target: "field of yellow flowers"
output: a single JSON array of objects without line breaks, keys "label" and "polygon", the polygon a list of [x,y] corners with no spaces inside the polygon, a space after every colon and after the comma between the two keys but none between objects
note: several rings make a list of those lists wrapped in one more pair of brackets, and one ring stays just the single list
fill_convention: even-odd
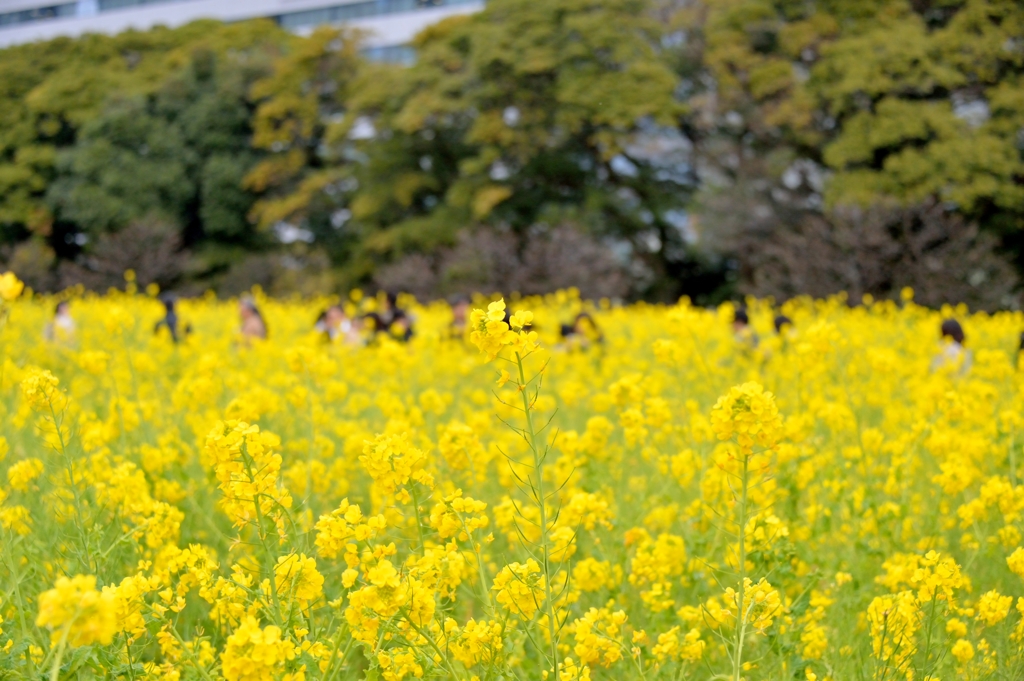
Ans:
[{"label": "field of yellow flowers", "polygon": [[[795,324],[782,338],[773,333],[771,305],[750,300],[749,315],[762,340],[755,349],[733,337],[731,307],[589,305],[569,293],[509,302],[478,300],[466,339],[450,339],[448,305],[412,306],[417,333],[408,345],[383,339],[363,348],[327,344],[310,328],[327,301],[258,300],[271,333],[266,341],[239,343],[236,303],[206,298],[181,301],[178,313],[193,331],[180,345],[152,331],[164,310],[151,291],[72,297],[75,337],[42,339],[56,300],[23,294],[15,281],[2,278],[0,398],[0,678],[243,680],[558,679],[1020,679],[1024,673],[1024,471],[1024,374],[1015,367],[1024,315],[934,311],[903,302],[792,301],[781,308]],[[974,366],[930,371],[944,316],[962,320]],[[557,330],[581,310],[590,310],[605,338],[584,348],[562,346]],[[343,302],[352,314],[373,306],[356,295]]]}]

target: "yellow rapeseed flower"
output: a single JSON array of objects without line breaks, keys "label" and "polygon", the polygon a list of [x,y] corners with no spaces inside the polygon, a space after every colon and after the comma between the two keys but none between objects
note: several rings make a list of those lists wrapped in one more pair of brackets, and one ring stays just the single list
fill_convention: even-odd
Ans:
[{"label": "yellow rapeseed flower", "polygon": [[7,474],[8,482],[13,489],[23,492],[28,490],[30,486],[42,473],[44,469],[44,464],[39,458],[34,458],[25,459],[15,463],[8,469]]},{"label": "yellow rapeseed flower", "polygon": [[773,448],[778,442],[782,433],[782,422],[773,394],[764,390],[762,386],[751,381],[742,385],[731,388],[727,394],[719,398],[711,412],[711,422],[715,433],[721,441],[736,438],[742,450],[751,451],[755,444],[765,448]]},{"label": "yellow rapeseed flower", "polygon": [[56,644],[64,638],[69,646],[75,647],[98,643],[102,645],[110,644],[117,630],[116,599],[112,593],[96,590],[96,577],[91,575],[78,575],[71,578],[59,577],[56,582],[54,588],[39,595],[39,610],[35,625],[51,628],[51,641]]},{"label": "yellow rapeseed flower", "polygon": [[545,578],[541,573],[540,567],[534,559],[530,558],[524,563],[514,562],[502,568],[494,580],[492,590],[497,592],[496,601],[512,614],[516,615],[525,620],[531,620],[545,599]]},{"label": "yellow rapeseed flower", "polygon": [[294,643],[282,638],[282,629],[273,625],[261,628],[259,620],[251,616],[246,616],[227,639],[225,647],[221,655],[221,667],[224,678],[228,681],[267,681],[275,678],[285,670],[285,664],[296,657],[296,648]]},{"label": "yellow rapeseed flower", "polygon": [[321,596],[323,591],[324,577],[318,572],[315,560],[302,554],[289,554],[279,557],[274,570],[276,591],[279,597],[285,599],[294,599],[304,606],[310,602],[316,600]]},{"label": "yellow rapeseed flower", "polygon": [[8,271],[0,275],[0,299],[7,301],[15,300],[22,292],[24,288],[24,283],[18,279],[16,275],[12,272]]}]

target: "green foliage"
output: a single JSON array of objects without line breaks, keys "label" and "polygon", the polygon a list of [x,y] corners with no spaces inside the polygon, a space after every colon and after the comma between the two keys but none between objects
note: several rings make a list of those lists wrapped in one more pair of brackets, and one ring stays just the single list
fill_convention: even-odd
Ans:
[{"label": "green foliage", "polygon": [[246,217],[256,197],[242,187],[242,181],[259,159],[250,144],[253,107],[247,98],[251,83],[265,72],[257,65],[202,49],[194,51],[184,69],[164,82],[157,91],[125,101],[112,100],[96,118],[82,127],[75,145],[59,154],[56,176],[46,197],[57,219],[87,233],[91,244],[106,232],[117,232],[138,219],[162,220],[180,228],[184,244],[206,248],[218,241],[241,246],[255,246],[259,240]]},{"label": "green foliage", "polygon": [[276,61],[271,72],[253,85],[252,93],[260,102],[253,119],[253,146],[271,153],[247,175],[243,185],[262,196],[250,215],[261,227],[266,228],[280,221],[306,221],[324,217],[316,209],[328,187],[342,176],[344,159],[335,155],[325,143],[325,135],[328,128],[344,118],[353,80],[361,68],[358,34],[324,27],[317,30],[307,39],[294,43],[289,51]]},{"label": "green foliage", "polygon": [[[490,0],[482,12],[446,19],[415,38],[418,60],[409,67],[364,62],[358,32],[323,27],[307,37],[293,36],[266,20],[225,25],[206,21],[182,27],[25,45],[5,50],[0,61],[0,239],[8,248],[27,238],[45,239],[61,259],[78,254],[72,234],[87,233],[86,249],[142,218],[176,226],[199,274],[225,269],[248,252],[284,248],[329,259],[339,284],[366,282],[383,263],[452,246],[464,231],[482,225],[525,242],[547,227],[570,224],[614,245],[646,272],[640,294],[665,298],[722,283],[694,255],[693,230],[680,216],[701,212],[702,244],[715,258],[739,253],[733,222],[761,234],[792,228],[809,214],[820,220],[842,206],[942,205],[996,233],[1024,259],[1024,8],[1014,0]],[[271,236],[282,225],[301,228],[312,245],[280,246]]]},{"label": "green foliage", "polygon": [[[75,40],[63,39],[8,48],[0,62],[0,179],[0,224],[19,225],[55,239],[67,232],[113,230],[146,213],[173,219],[189,236],[203,233],[195,211],[217,217],[213,232],[241,234],[245,224],[224,214],[242,204],[243,195],[238,180],[245,172],[226,168],[226,156],[243,166],[252,165],[250,84],[264,73],[282,46],[295,39],[266,21],[227,25],[205,20],[176,29],[161,28],[112,36],[88,35]],[[223,155],[211,169],[203,168],[206,160],[217,153]]]},{"label": "green foliage", "polygon": [[[366,73],[354,90],[353,109],[374,122],[376,136],[356,146],[369,160],[357,170],[358,189],[350,196],[353,219],[368,233],[367,248],[378,255],[391,255],[453,239],[456,230],[468,224],[492,224],[523,231],[540,222],[551,223],[568,218],[620,239],[636,242],[641,234],[655,233],[663,246],[682,243],[677,231],[664,220],[665,211],[684,205],[692,186],[684,171],[665,179],[651,163],[633,150],[639,134],[672,134],[684,109],[674,94],[677,79],[659,53],[660,27],[646,16],[647,3],[640,0],[553,0],[542,4],[525,0],[494,0],[479,14],[447,20],[425,31],[417,40],[418,62],[408,69]],[[665,270],[679,254],[661,246],[650,256],[655,268]]]},{"label": "green foliage", "polygon": [[684,205],[693,178],[655,179],[656,170],[641,159],[625,160],[628,176],[615,173],[609,164],[635,141],[641,121],[673,131],[683,109],[674,96],[676,78],[657,51],[659,26],[646,17],[644,0],[527,2],[523,0],[494,0],[481,13],[445,20],[417,38],[418,62],[409,68],[361,64],[357,57],[358,36],[322,28],[278,63],[272,76],[256,84],[253,93],[262,100],[256,114],[254,144],[272,153],[247,176],[245,186],[263,195],[251,214],[264,229],[282,220],[310,228],[349,281],[367,277],[376,264],[412,251],[427,251],[453,242],[458,231],[474,224],[489,223],[524,231],[538,222],[573,218],[623,239],[654,230],[664,243],[680,242],[678,232],[661,218],[664,211]]},{"label": "green foliage", "polygon": [[197,164],[195,157],[185,145],[180,129],[149,113],[144,103],[137,100],[114,104],[100,116],[83,127],[76,145],[60,155],[57,167],[57,178],[49,192],[51,204],[61,219],[71,222],[94,237],[126,226],[131,220],[151,214],[164,218],[181,219],[183,210],[193,198],[194,192],[188,171]]},{"label": "green foliage", "polygon": [[782,0],[734,0],[708,3],[706,19],[689,24],[702,31],[707,44],[706,60],[721,90],[724,105],[747,113],[754,131],[826,163],[836,172],[826,192],[829,204],[855,203],[868,205],[888,199],[912,205],[932,196],[958,204],[968,215],[980,217],[997,210],[1024,217],[1024,160],[1019,132],[1024,126],[1021,84],[1024,71],[1024,6],[1012,0],[965,0],[961,2],[908,2],[904,0],[836,0],[797,4]]}]

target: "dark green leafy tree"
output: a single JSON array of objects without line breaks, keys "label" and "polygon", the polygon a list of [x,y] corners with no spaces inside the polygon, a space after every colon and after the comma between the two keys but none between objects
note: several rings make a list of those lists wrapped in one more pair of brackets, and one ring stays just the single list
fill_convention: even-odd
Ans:
[{"label": "dark green leafy tree", "polygon": [[[944,259],[973,248],[964,263],[994,263],[999,247],[1024,259],[1024,8],[1013,0],[491,0],[484,11],[432,25],[414,40],[419,59],[410,67],[365,63],[358,33],[329,28],[299,38],[268,22],[197,22],[184,27],[52,41],[6,49],[0,62],[0,257],[43,282],[53,279],[53,258],[104,263],[104,278],[134,256],[121,242],[126,234],[159,234],[163,249],[187,248],[189,276],[203,277],[231,268],[234,288],[245,288],[248,275],[282,253],[317,259],[338,285],[372,281],[385,263],[392,274],[412,257],[441,281],[441,266],[486,241],[514,251],[509,262],[526,262],[544,238],[577,230],[594,249],[611,249],[632,264],[634,294],[663,298],[710,291],[722,283],[708,263],[734,268],[741,290],[784,296],[846,280],[826,267],[805,267],[807,243],[836,255],[860,231],[892,236],[886,262],[935,262],[969,284],[990,280],[999,267],[950,268]],[[872,272],[863,290],[880,296],[904,279]]]},{"label": "dark green leafy tree", "polygon": [[75,145],[57,154],[56,177],[48,190],[48,202],[59,226],[82,233],[86,251],[105,234],[117,232],[140,220],[155,220],[178,227],[181,243],[197,252],[199,260],[192,265],[201,272],[224,267],[243,250],[262,247],[267,241],[247,219],[256,197],[242,186],[243,180],[259,160],[258,152],[252,149],[252,125],[254,106],[249,99],[251,84],[266,74],[265,62],[214,53],[207,49],[196,49],[182,69],[153,92],[128,99],[112,99],[98,116],[82,126]]},{"label": "dark green leafy tree", "polygon": [[[138,198],[139,204],[115,209],[106,203],[118,192],[98,191],[104,183],[88,188],[69,181],[72,167],[98,174],[95,164],[103,158],[118,158],[134,165],[138,159],[125,159],[123,142],[155,137],[142,148],[160,153],[168,146],[158,129],[171,119],[153,108],[159,92],[172,81],[182,82],[197,75],[195,57],[206,52],[209,61],[238,74],[229,78],[218,76],[219,82],[242,79],[231,96],[235,101],[277,55],[281,46],[296,39],[267,20],[226,25],[203,20],[176,29],[156,28],[146,32],[130,31],[114,36],[93,35],[22,45],[6,49],[0,63],[0,237],[8,246],[32,234],[49,242],[60,257],[74,257],[80,248],[74,237],[87,228],[54,213],[55,207],[82,214],[93,230],[100,224],[124,224],[127,214],[155,205],[151,186]],[[168,187],[168,175],[180,171],[180,159],[172,159],[170,169],[158,168],[153,180],[136,175],[136,182],[163,186],[170,194],[159,200],[161,211],[177,216],[195,208],[179,207],[163,211],[183,191]],[[209,171],[210,192],[229,181],[223,162]],[[126,114],[140,106],[163,121],[124,121]],[[76,146],[85,127],[90,127],[89,149],[73,162]],[[93,192],[99,204],[95,209],[79,204],[83,193]],[[185,145],[190,143],[189,132],[180,126],[169,135],[179,135]],[[105,147],[100,139],[107,132],[122,136]],[[110,174],[102,182],[121,182]],[[245,143],[232,149],[249,149]],[[240,224],[232,217],[236,231]]]},{"label": "dark green leafy tree", "polygon": [[195,187],[189,175],[199,160],[194,150],[186,146],[180,129],[152,112],[143,100],[123,100],[111,103],[105,112],[82,128],[77,144],[59,155],[56,177],[49,190],[50,202],[59,219],[74,224],[92,239],[124,227],[131,221],[146,215],[183,222],[187,206],[194,200]]},{"label": "dark green leafy tree", "polygon": [[[351,201],[353,220],[367,228],[366,247],[377,255],[430,246],[440,239],[451,239],[458,227],[476,223],[493,224],[525,234],[535,224],[570,220],[599,234],[615,238],[646,259],[661,281],[688,258],[676,211],[684,207],[693,184],[687,145],[675,128],[684,108],[674,95],[677,80],[660,55],[660,26],[646,15],[648,4],[639,0],[556,0],[540,3],[523,0],[493,0],[481,13],[446,21],[424,32],[417,41],[418,61],[412,68],[391,72],[390,78],[375,74],[356,90],[352,105],[373,123],[373,137],[360,146],[370,160],[357,173],[358,184]],[[675,153],[651,153],[660,146]]]},{"label": "dark green leafy tree", "polygon": [[276,225],[285,224],[301,228],[314,235],[317,246],[327,251],[336,265],[344,265],[350,258],[355,237],[350,231],[340,229],[346,211],[339,190],[350,176],[348,149],[341,145],[328,143],[329,130],[340,125],[346,116],[353,81],[364,65],[359,53],[359,34],[325,27],[314,32],[309,38],[294,44],[274,65],[272,71],[254,85],[251,93],[260,102],[253,119],[254,132],[253,143],[265,156],[244,178],[243,185],[261,196],[248,215],[265,232]]},{"label": "dark green leafy tree", "polygon": [[684,78],[694,115],[690,118],[706,169],[700,201],[706,229],[717,250],[735,252],[737,244],[768,243],[809,221],[832,220],[833,211],[848,205],[905,209],[909,218],[937,203],[965,230],[974,222],[1002,238],[1004,247],[1019,252],[1024,217],[1024,165],[1021,109],[1024,93],[1024,5],[1010,0],[819,0],[809,3],[786,0],[728,0],[685,4],[671,20],[684,38],[678,52],[696,56],[702,70]]},{"label": "dark green leafy tree", "polygon": [[282,221],[302,225],[327,244],[351,281],[367,277],[377,264],[415,251],[428,251],[453,243],[459,230],[484,223],[525,235],[534,225],[570,222],[601,236],[611,238],[646,261],[662,282],[688,263],[683,209],[694,186],[688,143],[676,128],[684,108],[675,95],[677,78],[665,64],[660,46],[660,25],[649,17],[645,0],[556,0],[540,3],[523,0],[493,0],[481,13],[450,19],[428,29],[416,39],[417,63],[410,67],[358,65],[350,47],[353,37],[322,31],[279,64],[275,76],[255,88],[266,99],[257,113],[257,144],[276,152],[250,175],[247,185],[266,194],[255,210],[261,225]]}]

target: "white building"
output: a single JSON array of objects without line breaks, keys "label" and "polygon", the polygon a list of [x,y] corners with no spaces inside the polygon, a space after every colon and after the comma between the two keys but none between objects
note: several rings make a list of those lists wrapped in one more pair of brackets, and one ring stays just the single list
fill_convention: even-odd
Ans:
[{"label": "white building", "polygon": [[448,16],[476,11],[483,7],[483,0],[0,0],[0,47],[63,36],[75,36],[87,33],[116,33],[130,29],[144,30],[159,25],[173,27],[204,18],[234,21],[263,17],[273,18],[283,27],[304,34],[320,24],[349,24],[366,30],[369,56],[389,60],[404,60],[409,52],[402,47],[424,27]]}]

